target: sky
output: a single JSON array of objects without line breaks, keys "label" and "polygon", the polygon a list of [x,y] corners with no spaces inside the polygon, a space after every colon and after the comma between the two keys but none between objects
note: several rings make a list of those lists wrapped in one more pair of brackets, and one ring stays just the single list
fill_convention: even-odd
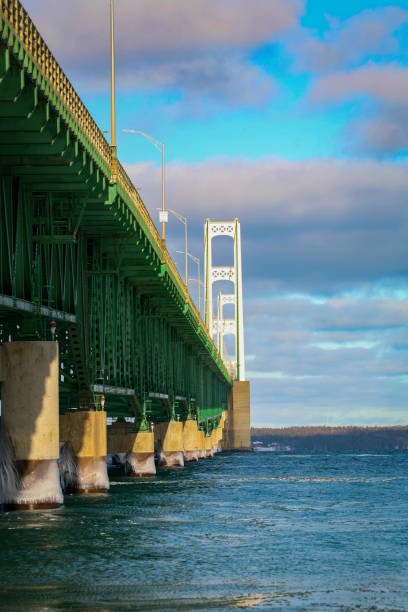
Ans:
[{"label": "sky", "polygon": [[[242,229],[246,358],[247,376],[251,383],[251,421],[253,426],[330,425],[387,425],[407,423],[408,375],[408,256],[408,0],[331,0],[116,0],[118,154],[155,221],[161,201],[161,155],[143,136],[124,133],[122,129],[141,129],[166,145],[166,206],[188,217],[189,251],[203,259],[203,226],[206,218],[224,221],[239,218]],[[109,0],[22,0],[27,10],[102,130],[110,129],[109,84]],[[172,214],[166,229],[168,248],[183,274],[184,227]],[[215,264],[229,265],[230,244],[221,238],[215,245]],[[197,297],[197,267],[191,261],[190,295]]]}]

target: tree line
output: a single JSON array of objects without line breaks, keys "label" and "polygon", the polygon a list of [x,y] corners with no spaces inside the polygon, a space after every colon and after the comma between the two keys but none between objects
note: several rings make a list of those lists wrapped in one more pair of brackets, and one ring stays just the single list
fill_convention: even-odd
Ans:
[{"label": "tree line", "polygon": [[323,450],[332,451],[366,451],[389,450],[408,450],[408,426],[397,425],[384,427],[376,426],[345,426],[341,427],[321,426],[311,426],[279,428],[251,428],[251,434],[252,442],[261,441],[264,446],[275,443],[291,447],[292,450],[299,450],[318,451]]}]

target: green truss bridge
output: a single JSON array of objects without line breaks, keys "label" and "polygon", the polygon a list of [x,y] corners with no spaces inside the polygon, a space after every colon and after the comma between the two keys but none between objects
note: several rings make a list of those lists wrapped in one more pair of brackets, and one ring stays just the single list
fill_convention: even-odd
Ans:
[{"label": "green truss bridge", "polygon": [[[3,358],[3,376],[0,359],[0,380],[11,380],[15,368],[20,369],[22,386],[34,388],[41,371],[40,356],[22,357],[14,364],[12,347],[36,347],[40,345],[57,347],[59,412],[63,415],[81,414],[83,432],[87,426],[98,430],[97,414],[102,412],[116,422],[116,436],[160,430],[163,424],[195,422],[206,439],[223,425],[227,402],[233,383],[207,329],[204,324],[137,191],[121,165],[111,154],[111,148],[19,1],[0,0],[0,344],[9,356]],[[13,394],[3,381],[3,407],[14,405]],[[16,449],[12,423],[7,421],[9,409],[4,416],[9,436]],[[32,456],[23,456],[16,450],[17,460],[35,460]],[[45,378],[52,370],[52,355]],[[37,412],[42,415],[44,401]]]}]

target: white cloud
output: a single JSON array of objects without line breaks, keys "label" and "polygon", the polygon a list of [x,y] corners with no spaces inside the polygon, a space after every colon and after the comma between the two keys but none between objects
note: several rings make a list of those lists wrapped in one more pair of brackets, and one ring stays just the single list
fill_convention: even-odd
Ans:
[{"label": "white cloud", "polygon": [[247,376],[250,380],[255,379],[273,380],[276,379],[302,380],[319,378],[323,377],[319,375],[296,375],[286,374],[282,372],[276,371],[269,372],[252,370],[247,370]]},{"label": "white cloud", "polygon": [[[295,162],[271,158],[254,161],[224,158],[193,164],[176,162],[167,164],[166,179],[168,205],[189,217],[192,245],[198,253],[201,248],[203,222],[207,218],[239,217],[243,226],[244,270],[254,290],[257,283],[262,283],[261,290],[324,293],[350,286],[362,281],[401,275],[404,271],[407,252],[408,212],[405,204],[408,187],[407,165],[364,160],[335,160],[325,159]],[[160,169],[151,164],[134,164],[126,168],[137,185],[142,185],[143,198],[156,219],[155,207],[160,200]]]},{"label": "white cloud", "polygon": [[400,44],[394,34],[400,27],[408,22],[408,11],[397,7],[388,6],[364,10],[342,22],[327,16],[327,20],[330,27],[320,37],[309,30],[298,30],[289,43],[289,48],[295,55],[295,69],[316,72],[323,72],[341,69],[356,65],[370,55],[374,55],[383,57],[400,51]]},{"label": "white cloud", "polygon": [[345,132],[346,151],[359,154],[368,154],[382,157],[408,151],[408,70],[406,66],[406,53],[402,43],[408,22],[408,11],[394,5],[364,10],[343,21],[327,16],[328,28],[320,34],[310,29],[296,28],[287,42],[287,48],[293,55],[293,70],[309,72],[312,78],[312,86],[305,100],[319,111],[322,105],[331,106],[353,101],[353,118]]},{"label": "white cloud", "polygon": [[[283,32],[296,24],[303,6],[303,0],[228,0],[161,0],[160,8],[149,0],[122,0],[116,3],[116,22],[117,78],[119,87],[141,91],[177,90],[186,96],[182,107],[199,111],[207,100],[217,105],[238,106],[257,106],[269,98],[274,89],[272,78],[250,62],[249,55],[253,48],[281,37]],[[40,29],[49,45],[62,65],[83,90],[105,90],[108,82],[109,56],[109,4],[101,0],[73,0],[69,3],[62,3],[56,0],[25,0],[24,5]]]},{"label": "white cloud", "polygon": [[319,348],[323,350],[333,350],[356,349],[364,349],[369,350],[373,348],[378,345],[378,341],[359,340],[355,341],[348,341],[340,342],[336,341],[326,342],[311,342],[309,346]]},{"label": "white cloud", "polygon": [[314,85],[310,94],[310,100],[317,102],[330,102],[335,103],[344,101],[353,96],[370,96],[387,104],[400,105],[408,98],[408,69],[395,64],[381,65],[370,64],[348,71],[337,72],[319,78]]},{"label": "white cloud", "polygon": [[251,364],[250,375],[255,401],[254,422],[278,425],[299,424],[324,424],[327,419],[336,424],[358,424],[405,423],[408,333],[408,299],[396,301],[373,297],[373,292],[369,290],[356,296],[333,296],[321,303],[313,301],[313,295],[299,299],[289,295],[261,296],[246,301],[247,347],[250,352],[256,351],[256,359]]},{"label": "white cloud", "polygon": [[369,152],[382,156],[408,150],[408,68],[396,64],[380,65],[371,64],[348,71],[338,72],[321,77],[314,83],[309,94],[309,100],[316,105],[325,104],[334,105],[353,100],[359,100],[363,111],[361,116],[351,122],[347,134],[349,145],[354,151],[365,153]]},{"label": "white cloud", "polygon": [[[253,47],[275,38],[288,28],[295,26],[304,6],[303,0],[253,0],[249,3],[244,0],[160,0],[160,5],[149,0],[121,0],[116,2],[115,20],[119,53],[124,53],[129,61],[137,62],[140,55],[151,57],[190,53],[205,48],[234,48]],[[62,3],[58,0],[23,0],[23,4],[35,21],[41,24],[41,30],[52,46],[59,49],[64,56],[77,62],[87,60],[84,51],[93,56],[107,48],[107,34],[109,26],[109,3],[104,0],[72,0],[68,3]]]}]

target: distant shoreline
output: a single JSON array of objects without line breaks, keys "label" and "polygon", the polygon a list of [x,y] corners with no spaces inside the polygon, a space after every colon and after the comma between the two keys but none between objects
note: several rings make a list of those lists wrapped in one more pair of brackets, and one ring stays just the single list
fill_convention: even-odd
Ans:
[{"label": "distant shoreline", "polygon": [[408,425],[397,425],[395,426],[346,426],[342,427],[320,426],[305,426],[281,428],[251,428],[251,437],[252,445],[260,449],[277,450],[275,451],[293,450],[310,451],[314,450],[357,451],[400,450],[408,450]]}]

